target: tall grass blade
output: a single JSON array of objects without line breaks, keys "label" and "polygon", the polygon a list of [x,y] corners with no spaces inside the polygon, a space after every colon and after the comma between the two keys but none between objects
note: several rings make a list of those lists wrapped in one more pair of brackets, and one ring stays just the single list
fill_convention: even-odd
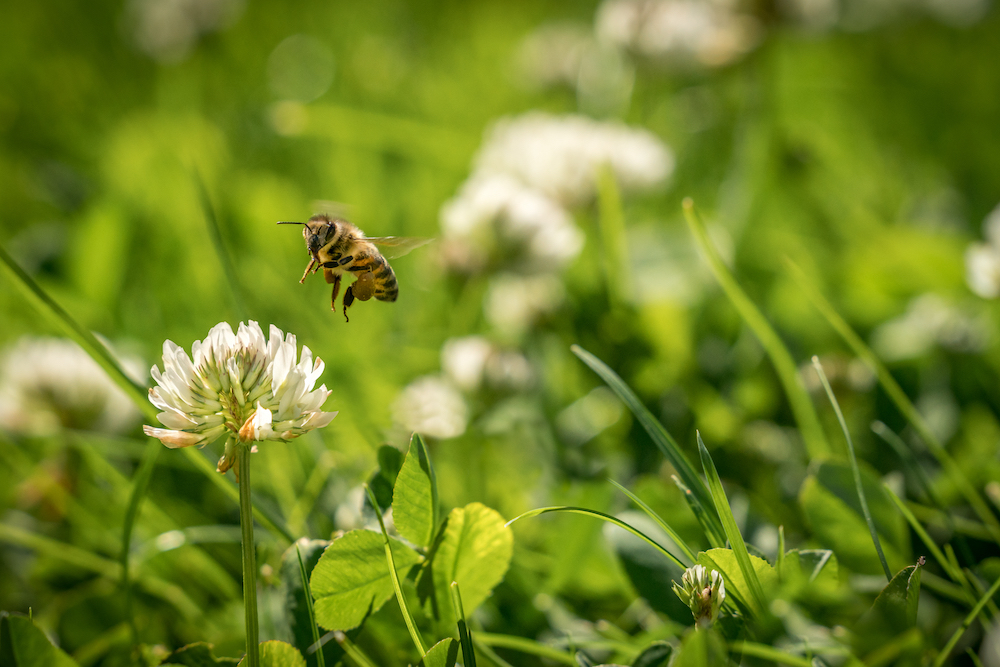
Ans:
[{"label": "tall grass blade", "polygon": [[672,540],[690,561],[691,565],[696,561],[696,557],[694,553],[687,544],[685,540],[656,513],[651,507],[622,485],[613,480],[608,480],[616,487],[645,512],[647,516],[663,529]]},{"label": "tall grass blade", "polygon": [[675,475],[671,475],[671,479],[682,493],[686,502],[702,528],[706,538],[711,546],[717,548],[723,548],[726,544],[726,539],[720,523],[715,512],[710,512],[681,480]]},{"label": "tall grass blade", "polygon": [[[60,327],[94,359],[133,402],[143,415],[152,423],[156,423],[158,411],[147,399],[147,390],[131,379],[106,347],[88,330],[82,326],[38,285],[13,259],[0,245],[0,261],[31,303],[43,314]],[[240,502],[238,491],[224,476],[218,474],[213,466],[198,452],[191,447],[180,450],[187,459],[228,497],[236,503]],[[274,516],[272,512],[254,507],[254,516],[262,525],[291,543],[295,539],[280,519]],[[141,502],[141,495],[135,499],[135,504]]]},{"label": "tall grass blade", "polygon": [[376,667],[369,657],[347,637],[345,633],[341,631],[335,631],[331,634],[344,651],[347,656],[359,667]]},{"label": "tall grass blade", "polygon": [[563,664],[579,667],[573,653],[552,647],[530,639],[508,635],[481,632],[477,632],[477,642],[490,647],[506,648],[548,659]]},{"label": "tall grass blade", "polygon": [[313,644],[309,650],[314,651],[316,656],[318,667],[325,667],[325,658],[323,648],[320,642],[319,630],[315,618],[313,604],[313,598],[306,568],[297,541],[295,545],[299,568],[310,626],[313,637]]},{"label": "tall grass blade", "polygon": [[758,613],[765,609],[765,598],[762,586],[750,560],[747,548],[734,517],[715,465],[698,432],[697,440],[702,463],[714,503],[737,563],[750,589],[753,605]]},{"label": "tall grass blade", "polygon": [[129,624],[133,646],[138,645],[139,639],[133,611],[132,589],[130,575],[131,540],[135,521],[138,516],[142,500],[145,496],[158,456],[163,447],[157,440],[150,440],[146,446],[146,450],[134,478],[124,521],[120,558],[122,569],[122,584],[124,592],[124,600],[125,612]]},{"label": "tall grass blade", "polygon": [[934,667],[940,667],[945,664],[951,652],[962,636],[986,605],[1000,589],[1000,578],[999,576],[990,588],[979,600],[975,606],[963,620],[962,624],[953,634],[945,646],[938,655],[934,663]]},{"label": "tall grass blade", "polygon": [[632,294],[633,285],[625,229],[624,215],[620,190],[613,170],[608,163],[600,169],[598,181],[598,218],[606,283],[611,305],[620,305]]},{"label": "tall grass blade", "polygon": [[703,223],[695,210],[693,201],[689,197],[683,201],[684,214],[689,227],[718,282],[738,312],[760,341],[775,368],[789,401],[791,409],[798,424],[810,459],[829,457],[831,452],[812,401],[800,379],[797,366],[788,349],[769,322],[741,287],[710,240]]},{"label": "tall grass blade", "polygon": [[831,326],[844,340],[856,355],[864,361],[875,373],[879,382],[895,405],[910,423],[954,484],[990,531],[994,541],[1000,544],[1000,523],[984,499],[931,430],[927,423],[885,366],[815,286],[798,265],[786,257],[786,264],[813,305],[826,319]]},{"label": "tall grass blade", "polygon": [[374,495],[369,486],[365,483],[364,488],[377,517],[383,537],[387,563],[399,606],[412,640],[420,655],[425,656],[426,652],[422,639],[406,603],[396,570],[390,544],[389,538],[382,515],[382,511]]},{"label": "tall grass blade", "polygon": [[621,399],[640,422],[653,441],[676,470],[681,479],[703,505],[710,506],[711,498],[706,487],[676,441],[645,406],[627,384],[608,366],[594,355],[577,345],[572,345],[571,351],[601,377],[617,396]]},{"label": "tall grass blade", "polygon": [[241,321],[245,320],[247,316],[241,289],[232,257],[225,243],[221,228],[209,195],[208,189],[200,172],[196,168],[192,170],[199,196],[199,200],[205,219],[207,230],[223,270],[237,319]]},{"label": "tall grass blade", "polygon": [[844,435],[847,443],[849,459],[859,501],[871,538],[888,581],[892,581],[892,572],[889,567],[883,551],[864,491],[860,472],[852,439],[845,419],[820,362],[818,356],[812,356],[812,362],[834,410]]},{"label": "tall grass blade", "polygon": [[475,653],[471,634],[466,621],[462,600],[458,583],[453,581],[450,586],[451,596],[457,619],[459,636],[462,648],[465,667],[476,667]]},{"label": "tall grass blade", "polygon": [[558,512],[574,513],[597,518],[617,526],[640,538],[658,550],[683,569],[687,568],[681,560],[660,544],[634,527],[610,515],[594,510],[570,506],[550,506],[528,511],[508,521],[505,525],[509,526],[520,519],[535,517],[545,513]]}]

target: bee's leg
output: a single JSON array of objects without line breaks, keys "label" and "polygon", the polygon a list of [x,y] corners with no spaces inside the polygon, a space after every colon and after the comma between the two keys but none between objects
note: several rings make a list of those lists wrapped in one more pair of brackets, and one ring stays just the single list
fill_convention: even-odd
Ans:
[{"label": "bee's leg", "polygon": [[311,259],[304,272],[300,280],[300,284],[303,284],[305,279],[309,275],[310,271],[316,263],[315,258]]},{"label": "bee's leg", "polygon": [[343,301],[343,309],[345,320],[349,322],[349,319],[347,315],[347,309],[354,303],[353,285],[347,287]]},{"label": "bee's leg", "polygon": [[335,302],[339,292],[341,284],[341,276],[338,274],[333,277],[332,284],[331,309],[335,311],[336,310],[336,306]]}]

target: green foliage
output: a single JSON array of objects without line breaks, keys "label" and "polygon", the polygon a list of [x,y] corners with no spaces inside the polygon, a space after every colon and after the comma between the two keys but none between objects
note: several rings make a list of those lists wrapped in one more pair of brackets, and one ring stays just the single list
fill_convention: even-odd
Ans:
[{"label": "green foliage", "polygon": [[168,656],[160,665],[174,665],[186,667],[214,667],[218,665],[237,665],[240,661],[234,658],[216,658],[213,654],[213,648],[211,644],[199,642],[179,648]]},{"label": "green foliage", "polygon": [[[275,640],[260,642],[260,663],[262,667],[305,667],[306,661],[295,647],[287,643]],[[246,658],[238,664],[245,666]]]},{"label": "green foliage", "polygon": [[674,649],[673,645],[663,641],[657,641],[645,648],[635,659],[631,664],[632,667],[666,667],[673,653]]},{"label": "green foliage", "polygon": [[[385,559],[382,536],[377,532],[355,529],[336,539],[324,550],[310,577],[310,586],[316,601],[315,608],[316,619],[320,626],[328,630],[347,630],[358,626],[368,614],[377,610],[393,595],[393,585]],[[405,577],[411,568],[422,560],[419,554],[398,540],[389,539],[398,574]]]},{"label": "green foliage", "polygon": [[686,634],[671,664],[672,667],[707,667],[726,664],[728,660],[728,653],[723,639],[714,629],[693,629]]},{"label": "green foliage", "polygon": [[766,560],[749,554],[745,555],[752,574],[748,577],[746,566],[741,560],[736,551],[731,549],[711,549],[698,555],[698,562],[710,570],[717,570],[723,575],[727,597],[731,594],[743,608],[758,614],[762,609],[755,597],[754,589],[755,581],[763,597],[763,591],[774,591],[778,581],[778,573]]},{"label": "green foliage", "polygon": [[[317,657],[307,650],[315,643],[314,632],[315,624],[309,612],[307,597],[310,593],[304,586],[299,560],[300,556],[306,571],[307,581],[321,557],[323,552],[331,543],[325,540],[303,540],[298,541],[286,550],[282,556],[280,575],[285,595],[284,602],[284,610],[293,639],[292,643],[305,658],[309,667],[317,666]],[[334,665],[343,657],[343,651],[336,642],[327,642],[322,649],[326,665]]]},{"label": "green foliage", "polygon": [[0,616],[0,664],[4,667],[73,667],[77,664],[64,652],[52,644],[44,632],[35,625],[30,617],[2,612]]},{"label": "green foliage", "polygon": [[438,498],[436,481],[425,444],[419,434],[414,434],[411,439],[409,450],[396,478],[393,495],[393,515],[394,521],[401,535],[415,545],[423,547],[429,546],[434,536],[438,522]]},{"label": "green foliage", "polygon": [[[849,465],[825,461],[817,467],[816,473],[805,480],[799,494],[799,502],[820,544],[833,550],[839,561],[856,571],[870,574],[881,573],[881,567],[870,537],[854,487],[853,475]],[[909,550],[905,524],[874,474],[868,468],[860,467],[860,473],[876,529],[885,540],[883,546],[890,565],[907,562]]]},{"label": "green foliage", "polygon": [[502,580],[510,564],[513,552],[513,534],[498,512],[479,503],[472,503],[462,508],[452,509],[445,521],[440,536],[435,542],[432,559],[421,576],[433,582],[433,595],[427,602],[435,616],[446,626],[454,627],[458,618],[451,601],[451,583],[457,582],[462,592],[462,601],[467,613],[472,613]]},{"label": "green foliage", "polygon": [[442,640],[430,648],[422,658],[420,663],[420,667],[454,667],[460,654],[460,643],[452,638],[447,638]]}]

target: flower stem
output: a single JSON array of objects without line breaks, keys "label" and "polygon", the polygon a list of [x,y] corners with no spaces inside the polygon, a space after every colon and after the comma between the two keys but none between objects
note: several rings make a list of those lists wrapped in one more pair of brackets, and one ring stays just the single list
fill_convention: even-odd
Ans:
[{"label": "flower stem", "polygon": [[253,520],[251,499],[250,446],[240,442],[237,446],[237,456],[239,475],[239,489],[244,597],[245,614],[247,667],[259,667],[258,638],[258,621],[256,587],[256,570],[255,547],[253,535]]}]

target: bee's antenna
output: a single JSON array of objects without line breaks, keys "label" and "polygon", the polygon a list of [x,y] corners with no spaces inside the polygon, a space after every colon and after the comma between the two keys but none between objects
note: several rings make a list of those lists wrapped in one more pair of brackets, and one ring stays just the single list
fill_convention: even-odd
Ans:
[{"label": "bee's antenna", "polygon": [[279,221],[276,223],[280,225],[283,224],[294,224],[302,225],[306,224],[302,222],[290,221]]}]

